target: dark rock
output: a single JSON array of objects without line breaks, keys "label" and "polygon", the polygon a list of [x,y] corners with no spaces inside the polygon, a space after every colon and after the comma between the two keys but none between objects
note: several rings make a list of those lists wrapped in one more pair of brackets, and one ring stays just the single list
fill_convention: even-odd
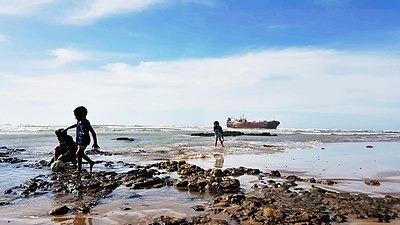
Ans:
[{"label": "dark rock", "polygon": [[322,181],[317,182],[324,185],[332,186],[337,184],[337,182],[330,180],[326,180]]},{"label": "dark rock", "polygon": [[306,182],[312,183],[316,183],[317,182],[315,178],[308,178],[303,180]]},{"label": "dark rock", "polygon": [[191,175],[204,174],[205,170],[202,168],[198,166],[191,164],[184,164],[180,166],[177,172],[178,172],[179,175]]},{"label": "dark rock", "polygon": [[119,137],[114,140],[125,141],[134,141],[134,138],[123,137]]},{"label": "dark rock", "polygon": [[167,216],[161,216],[159,217],[154,219],[152,224],[150,225],[183,225],[188,224],[188,221],[184,218],[179,218]]},{"label": "dark rock", "polygon": [[227,175],[220,169],[217,169],[215,168],[213,169],[209,172],[211,176],[216,177],[223,177]]},{"label": "dark rock", "polygon": [[196,205],[192,207],[194,210],[195,211],[205,211],[205,206],[201,205]]},{"label": "dark rock", "polygon": [[27,160],[20,159],[13,157],[8,157],[4,158],[0,158],[0,163],[8,163],[15,164],[17,163],[26,162]]},{"label": "dark rock", "polygon": [[9,204],[11,203],[9,201],[1,200],[0,201],[0,206],[10,205]]},{"label": "dark rock", "polygon": [[270,177],[281,177],[281,175],[279,171],[275,170],[276,171],[271,171],[269,174]]},{"label": "dark rock", "polygon": [[302,181],[304,180],[299,177],[294,175],[289,175],[291,176],[287,176],[286,179],[286,180],[295,182],[296,181]]},{"label": "dark rock", "polygon": [[52,209],[49,213],[51,215],[60,215],[67,214],[70,210],[70,208],[68,206],[64,205],[62,206],[57,206]]},{"label": "dark rock", "polygon": [[380,186],[380,182],[377,180],[367,180],[364,182],[366,185],[373,186]]},{"label": "dark rock", "polygon": [[[220,216],[230,219],[229,221],[212,219],[206,215],[189,218],[160,217],[154,220],[154,224],[306,224],[328,224],[333,221],[337,223],[345,222],[348,218],[367,219],[379,222],[388,222],[398,217],[399,212],[396,204],[400,204],[400,199],[389,196],[382,198],[371,197],[366,194],[354,194],[329,191],[313,185],[308,191],[303,188],[294,188],[301,178],[294,176],[288,176],[284,181],[276,182],[273,177],[281,177],[279,171],[272,171],[269,175],[275,175],[267,181],[261,171],[242,167],[223,170],[218,169],[205,171],[200,167],[181,161],[168,161],[145,166],[134,165],[135,169],[122,173],[101,171],[90,173],[83,171],[79,173],[60,173],[38,176],[16,187],[5,191],[5,193],[18,193],[22,197],[35,196],[50,192],[57,196],[69,196],[63,200],[63,204],[73,207],[61,206],[54,213],[64,214],[71,211],[87,213],[103,198],[107,198],[119,185],[125,185],[132,188],[155,188],[167,185],[174,185],[179,189],[184,189],[195,192],[206,192],[213,196],[208,206],[194,206],[194,210],[205,210],[204,213],[225,214]],[[228,176],[236,175],[240,176],[246,174],[259,174],[260,178],[249,193],[242,193],[239,180]],[[181,177],[177,181],[154,168],[180,173]],[[129,210],[129,206],[124,206],[122,210]],[[131,195],[133,199],[141,195]],[[2,205],[9,204],[5,200]],[[115,165],[111,161],[109,165]]]}]

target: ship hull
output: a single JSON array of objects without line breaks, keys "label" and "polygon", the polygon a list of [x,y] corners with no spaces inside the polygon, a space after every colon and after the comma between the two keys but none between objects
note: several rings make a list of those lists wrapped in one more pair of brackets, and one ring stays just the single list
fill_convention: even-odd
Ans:
[{"label": "ship hull", "polygon": [[227,121],[227,127],[232,128],[253,128],[272,129],[276,129],[280,123],[279,121],[274,120],[270,121],[266,121],[250,122],[237,120],[231,119],[229,118]]}]

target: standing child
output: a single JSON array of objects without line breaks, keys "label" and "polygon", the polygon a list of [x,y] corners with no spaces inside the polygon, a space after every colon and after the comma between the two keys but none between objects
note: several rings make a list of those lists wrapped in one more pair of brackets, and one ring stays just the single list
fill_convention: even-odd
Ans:
[{"label": "standing child", "polygon": [[214,121],[214,128],[213,128],[215,135],[216,139],[215,140],[215,148],[217,145],[218,140],[219,140],[223,148],[224,146],[223,142],[224,140],[223,131],[221,126],[220,126],[218,121]]},{"label": "standing child", "polygon": [[83,106],[79,106],[74,110],[74,114],[77,121],[77,123],[65,129],[66,130],[73,128],[76,128],[76,134],[77,154],[77,158],[78,164],[77,171],[81,171],[82,169],[82,159],[84,159],[89,163],[90,167],[90,172],[92,171],[93,165],[96,163],[90,159],[85,153],[86,146],[87,147],[90,143],[90,137],[89,132],[91,133],[93,138],[93,142],[94,142],[92,147],[95,149],[99,148],[98,144],[97,143],[97,137],[95,132],[89,121],[86,118],[88,112],[86,108]]}]

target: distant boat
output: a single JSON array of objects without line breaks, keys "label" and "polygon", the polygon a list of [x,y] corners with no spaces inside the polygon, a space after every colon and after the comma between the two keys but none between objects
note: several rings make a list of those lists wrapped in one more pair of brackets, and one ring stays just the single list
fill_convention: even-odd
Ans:
[{"label": "distant boat", "polygon": [[243,117],[239,118],[241,119],[229,118],[227,120],[227,124],[226,122],[227,127],[232,128],[257,128],[272,129],[276,129],[280,122],[275,120],[268,121],[264,120],[265,121],[259,121],[249,122]]}]

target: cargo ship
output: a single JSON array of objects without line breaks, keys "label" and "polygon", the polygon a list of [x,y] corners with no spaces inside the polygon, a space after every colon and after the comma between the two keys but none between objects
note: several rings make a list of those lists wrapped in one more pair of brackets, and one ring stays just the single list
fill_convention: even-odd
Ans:
[{"label": "cargo ship", "polygon": [[279,121],[275,120],[265,121],[267,120],[261,121],[248,122],[245,118],[241,117],[240,119],[230,118],[228,118],[226,124],[228,128],[255,128],[272,129],[276,129],[280,123]]}]

